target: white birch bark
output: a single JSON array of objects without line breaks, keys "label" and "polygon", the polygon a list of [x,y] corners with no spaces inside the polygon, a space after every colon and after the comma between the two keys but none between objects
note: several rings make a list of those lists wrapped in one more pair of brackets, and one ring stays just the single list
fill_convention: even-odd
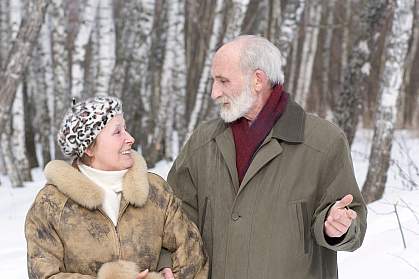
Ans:
[{"label": "white birch bark", "polygon": [[99,6],[97,22],[98,38],[98,51],[99,55],[98,59],[98,72],[96,80],[96,94],[104,95],[108,95],[110,79],[114,65],[115,61],[115,34],[113,16],[113,11],[112,0],[101,0]]},{"label": "white birch bark", "polygon": [[[60,126],[65,112],[71,101],[69,89],[68,53],[65,46],[66,45],[65,16],[65,0],[52,0],[50,8],[48,12],[48,17],[51,29],[49,34],[48,29],[46,29],[41,33],[45,41],[42,45],[45,51],[51,54],[52,63],[53,101],[53,107],[51,119],[54,119],[51,131],[54,138],[54,159],[62,159],[64,158],[56,142],[55,137]],[[49,59],[46,55],[43,59]]]},{"label": "white birch bark", "polygon": [[269,0],[268,11],[268,23],[266,35],[266,38],[276,45],[278,44],[279,38],[279,30],[281,22],[281,0]]},{"label": "white birch bark", "polygon": [[334,14],[335,4],[336,0],[329,0],[327,3],[327,11],[324,13],[327,14],[327,25],[325,33],[325,37],[322,50],[322,61],[323,65],[322,76],[322,90],[321,95],[325,97],[320,101],[321,111],[331,109],[326,105],[334,102],[333,95],[331,91],[329,76],[331,75],[330,71],[332,40],[333,36]]},{"label": "white birch bark", "polygon": [[312,77],[314,61],[317,49],[318,43],[318,38],[320,27],[321,16],[322,6],[319,0],[315,0],[317,1],[312,1],[308,11],[308,24],[306,24],[305,34],[302,49],[300,68],[297,83],[294,100],[304,108],[306,107],[306,103],[307,97],[309,93]]},{"label": "white birch bark", "polygon": [[165,57],[161,82],[161,89],[160,102],[161,106],[159,110],[157,123],[155,133],[155,139],[162,138],[161,134],[165,133],[165,158],[174,158],[173,149],[173,142],[172,138],[173,134],[174,116],[174,105],[177,99],[184,99],[186,92],[186,57],[184,41],[185,7],[185,0],[175,0],[169,2],[168,11],[168,34]]},{"label": "white birch bark", "polygon": [[[4,157],[1,147],[0,150],[0,173],[1,175],[5,175],[7,174],[5,160],[4,162]],[[0,144],[1,142],[1,134],[0,136]],[[1,185],[1,180],[0,182],[0,187]]]},{"label": "white birch bark", "polygon": [[[151,36],[153,25],[153,19],[155,8],[155,3],[151,0],[143,1],[136,6],[136,13],[139,19],[134,23],[134,32],[135,36],[134,45],[132,56],[132,65],[130,68],[130,76],[132,77],[132,81],[140,84],[140,94],[145,113],[150,113],[151,111],[150,97],[151,93],[151,86],[149,83],[148,76],[149,52],[151,45]],[[145,120],[148,117],[144,117]]]},{"label": "white birch bark", "polygon": [[11,183],[12,187],[23,187],[23,180],[18,169],[14,155],[12,151],[13,149],[10,139],[12,135],[11,132],[11,126],[7,123],[4,130],[2,131],[0,140],[1,144],[2,153],[4,157],[5,166],[6,168],[6,172]]},{"label": "white birch bark", "polygon": [[26,145],[25,136],[25,120],[23,103],[23,99],[22,84],[18,87],[12,110],[12,126],[13,124],[12,136],[9,140],[11,141],[12,151],[15,157],[16,165],[19,171],[21,176],[24,181],[31,181],[32,179],[29,164],[27,157]]},{"label": "white birch bark", "polygon": [[394,0],[395,7],[391,30],[386,38],[385,49],[384,69],[381,80],[379,101],[375,119],[375,125],[370,157],[369,166],[366,180],[362,190],[363,195],[367,203],[372,202],[381,198],[384,192],[390,160],[393,137],[397,111],[397,100],[400,94],[404,70],[404,66],[408,48],[408,43],[412,33],[413,21],[413,12],[414,0]]},{"label": "white birch bark", "polygon": [[84,84],[84,75],[85,69],[84,64],[86,52],[86,47],[89,41],[94,24],[98,8],[99,0],[84,0],[84,4],[80,6],[82,6],[82,12],[80,16],[80,20],[81,24],[74,43],[73,61],[72,72],[71,95],[76,98],[80,98],[82,95]]},{"label": "white birch bark", "polygon": [[295,89],[296,80],[298,68],[298,53],[299,41],[300,41],[298,37],[296,37],[292,43],[292,49],[291,62],[289,66],[289,75],[288,80],[287,78],[285,82],[287,85],[287,91],[293,93]]},{"label": "white birch bark", "polygon": [[233,0],[232,3],[232,8],[228,14],[227,19],[228,17],[226,32],[224,36],[223,41],[224,43],[230,41],[239,35],[240,35],[241,28],[249,2],[249,0]]},{"label": "white birch bark", "polygon": [[52,115],[50,115],[53,101],[54,103],[53,77],[52,70],[52,56],[51,47],[50,32],[47,24],[44,24],[41,29],[40,38],[38,42],[37,51],[32,64],[33,72],[33,79],[31,79],[31,87],[36,97],[34,99],[35,106],[34,125],[37,129],[37,136],[39,145],[41,149],[41,157],[40,166],[43,167],[51,160],[51,144],[50,140],[51,134],[55,143],[55,134],[51,131],[55,130],[51,127],[55,125],[51,120]]},{"label": "white birch bark", "polygon": [[305,6],[305,0],[288,0],[286,5],[284,11],[280,28],[279,37],[277,43],[277,45],[281,52],[283,57],[283,68],[285,69],[287,62],[288,56],[290,52],[292,42],[294,41],[298,34],[298,29],[302,14],[304,10]]},{"label": "white birch bark", "polygon": [[[13,138],[12,151],[15,157],[16,166],[21,176],[24,181],[31,181],[32,179],[28,161],[27,156],[25,141],[25,121],[23,101],[22,82],[17,88],[17,92],[15,98],[12,109],[12,132],[10,142]],[[10,9],[10,23],[12,40],[15,40],[18,32],[21,21],[24,8],[23,3],[19,0],[15,0],[11,2]]]},{"label": "white birch bark", "polygon": [[10,47],[9,46],[8,34],[9,30],[9,1],[0,1],[0,68],[3,68],[4,65],[6,60],[8,51]]}]

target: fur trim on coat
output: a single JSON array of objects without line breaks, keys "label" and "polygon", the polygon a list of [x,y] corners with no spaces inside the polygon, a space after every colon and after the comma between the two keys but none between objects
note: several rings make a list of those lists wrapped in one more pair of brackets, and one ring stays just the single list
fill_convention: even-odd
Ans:
[{"label": "fur trim on coat", "polygon": [[[89,209],[95,209],[101,206],[104,200],[104,195],[103,190],[75,168],[64,161],[59,160],[55,160],[48,163],[44,171],[47,183],[55,185],[63,193],[79,204]],[[147,200],[149,192],[149,187],[146,162],[140,155],[134,152],[134,165],[128,170],[123,179],[123,195],[126,200],[137,207],[143,206]]]}]

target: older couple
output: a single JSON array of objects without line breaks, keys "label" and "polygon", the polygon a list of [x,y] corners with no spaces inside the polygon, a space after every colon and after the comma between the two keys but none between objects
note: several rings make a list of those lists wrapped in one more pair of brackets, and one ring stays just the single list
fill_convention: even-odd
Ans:
[{"label": "older couple", "polygon": [[366,229],[366,208],[355,180],[349,148],[343,133],[333,124],[307,113],[293,101],[283,87],[284,82],[280,51],[267,40],[256,36],[241,36],[219,48],[214,57],[211,71],[213,80],[211,97],[220,107],[221,118],[201,124],[189,139],[174,163],[168,177],[169,184],[156,175],[147,172],[143,158],[130,149],[134,141],[126,130],[120,101],[112,97],[96,97],[74,105],[65,116],[58,138],[62,151],[74,159],[72,166],[60,160],[50,162],[45,169],[47,184],[39,193],[27,216],[25,231],[28,245],[28,270],[30,278],[171,278],[212,278],[216,279],[269,278],[337,278],[336,251],[353,251],[361,245]]}]

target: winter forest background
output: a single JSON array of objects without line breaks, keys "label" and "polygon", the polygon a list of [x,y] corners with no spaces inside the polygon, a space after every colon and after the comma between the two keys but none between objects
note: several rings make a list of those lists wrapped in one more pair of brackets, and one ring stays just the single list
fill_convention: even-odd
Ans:
[{"label": "winter forest background", "polygon": [[[38,176],[33,177],[49,160],[62,158],[55,136],[65,111],[70,107],[72,98],[81,99],[100,94],[114,95],[122,99],[128,129],[136,139],[136,149],[140,149],[151,168],[163,160],[172,161],[194,128],[201,122],[217,116],[217,110],[210,98],[211,83],[210,66],[213,55],[219,46],[240,34],[258,34],[267,38],[280,48],[284,57],[285,88],[297,102],[308,111],[334,122],[344,130],[352,147],[355,168],[365,177],[359,184],[367,203],[382,199],[388,184],[389,169],[395,173],[389,182],[416,198],[409,203],[402,199],[393,199],[387,203],[394,207],[390,213],[397,213],[397,204],[411,213],[414,218],[409,219],[419,224],[419,161],[411,150],[417,150],[419,131],[419,0],[144,0],[0,0],[0,178],[0,190],[8,185],[17,193],[20,187],[30,185]],[[419,279],[419,260],[411,265]],[[418,240],[419,230],[417,226],[411,230]],[[361,151],[353,148],[357,137]]]}]

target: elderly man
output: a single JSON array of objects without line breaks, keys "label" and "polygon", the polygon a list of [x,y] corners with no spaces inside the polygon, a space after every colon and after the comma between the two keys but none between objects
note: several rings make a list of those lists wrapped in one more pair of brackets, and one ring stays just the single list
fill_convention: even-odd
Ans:
[{"label": "elderly man", "polygon": [[201,124],[194,132],[176,160],[169,174],[168,180],[176,195],[183,200],[184,208],[192,220],[198,225],[211,261],[212,279],[277,278],[289,279],[310,278],[337,278],[337,251],[352,251],[361,246],[366,229],[366,208],[354,176],[349,146],[342,131],[327,121],[306,113],[283,89],[284,78],[281,68],[281,55],[279,50],[266,39],[255,36],[240,36],[220,48],[215,54],[211,70],[213,81],[211,97],[219,105],[221,118]]}]

